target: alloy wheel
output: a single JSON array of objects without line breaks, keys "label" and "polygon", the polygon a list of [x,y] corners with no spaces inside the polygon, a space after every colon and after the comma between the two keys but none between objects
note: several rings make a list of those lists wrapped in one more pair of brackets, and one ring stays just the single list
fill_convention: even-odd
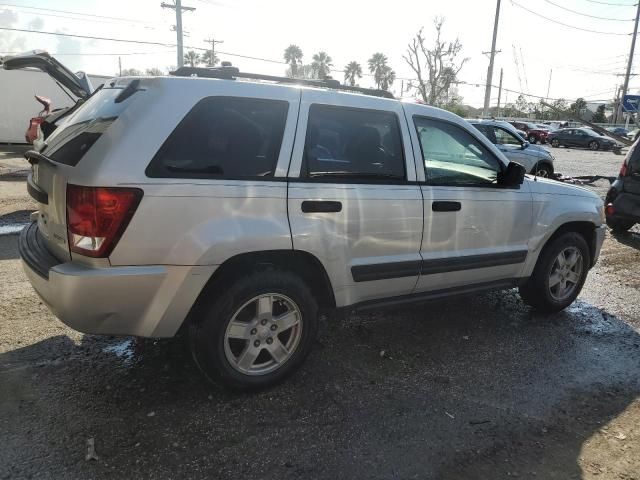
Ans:
[{"label": "alloy wheel", "polygon": [[581,279],[584,267],[584,262],[582,254],[578,248],[572,246],[564,249],[557,256],[552,266],[549,277],[549,291],[553,299],[560,302],[565,300],[571,296],[578,287]]},{"label": "alloy wheel", "polygon": [[280,367],[291,358],[300,343],[303,325],[301,311],[294,301],[285,295],[274,293],[266,293],[255,297],[248,301],[239,308],[231,318],[226,329],[224,339],[224,351],[226,359],[234,369],[246,375],[264,375],[272,372]]}]

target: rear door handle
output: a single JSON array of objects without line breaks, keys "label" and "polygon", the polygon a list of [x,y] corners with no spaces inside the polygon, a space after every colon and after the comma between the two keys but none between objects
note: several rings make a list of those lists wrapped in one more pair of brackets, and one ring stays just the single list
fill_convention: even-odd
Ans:
[{"label": "rear door handle", "polygon": [[432,204],[432,211],[437,212],[453,212],[461,210],[461,203],[453,201],[434,201]]},{"label": "rear door handle", "polygon": [[301,206],[302,212],[307,213],[316,213],[320,212],[333,213],[341,212],[342,208],[342,203],[337,201],[303,201]]}]

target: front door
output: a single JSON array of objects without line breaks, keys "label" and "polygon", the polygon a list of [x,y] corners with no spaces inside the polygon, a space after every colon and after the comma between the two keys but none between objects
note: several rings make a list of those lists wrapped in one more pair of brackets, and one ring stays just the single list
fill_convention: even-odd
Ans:
[{"label": "front door", "polygon": [[497,175],[505,166],[493,153],[485,140],[474,136],[461,125],[441,119],[420,116],[421,111],[411,112],[414,107],[407,105],[408,122],[413,127],[411,133],[422,171],[418,171],[424,202],[425,223],[421,251],[423,263],[416,291],[432,291],[465,286],[508,283],[519,276],[528,253],[527,246],[532,225],[532,197],[526,182],[518,187],[508,188],[497,185]]},{"label": "front door", "polygon": [[421,191],[416,182],[415,166],[401,103],[363,95],[339,95],[325,91],[302,90],[299,121],[289,175],[288,208],[294,249],[311,253],[322,262],[329,276],[339,307],[377,298],[412,294],[419,275],[420,263],[420,246],[423,228]]}]

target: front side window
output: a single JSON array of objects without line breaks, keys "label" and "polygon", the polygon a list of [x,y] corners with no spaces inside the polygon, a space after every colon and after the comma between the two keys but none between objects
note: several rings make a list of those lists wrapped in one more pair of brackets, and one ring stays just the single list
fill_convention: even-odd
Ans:
[{"label": "front side window", "polygon": [[308,178],[340,177],[358,180],[366,180],[405,179],[405,163],[400,130],[396,114],[389,112],[314,104],[310,107],[304,148],[303,171]]},{"label": "front side window", "polygon": [[499,145],[505,145],[521,147],[521,142],[516,136],[504,129],[496,127],[494,131],[495,132],[496,142]]},{"label": "front side window", "polygon": [[288,102],[284,101],[229,97],[208,97],[198,102],[177,126],[154,157],[146,171],[147,176],[165,178],[257,178],[272,177],[275,171],[284,131],[288,107]]},{"label": "front side window", "polygon": [[424,118],[415,118],[414,122],[421,147],[424,161],[425,173],[428,183],[432,185],[450,185],[455,186],[486,185],[495,183],[500,169],[500,163],[481,143],[465,130],[455,125],[436,120]]},{"label": "front side window", "polygon": [[493,127],[489,125],[478,124],[474,124],[475,127],[489,139],[492,143],[497,144],[498,142],[496,135],[494,131],[494,127]]}]

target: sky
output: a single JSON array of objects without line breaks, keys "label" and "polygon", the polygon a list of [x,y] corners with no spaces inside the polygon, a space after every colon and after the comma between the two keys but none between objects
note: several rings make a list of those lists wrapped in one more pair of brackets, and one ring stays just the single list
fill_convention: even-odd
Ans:
[{"label": "sky", "polygon": [[[391,90],[399,95],[403,79],[414,78],[413,72],[403,59],[407,45],[421,27],[429,45],[434,37],[433,19],[444,16],[443,39],[452,41],[458,38],[463,46],[461,58],[468,58],[459,75],[459,91],[464,103],[476,107],[482,107],[489,59],[485,54],[491,47],[496,0],[398,0],[391,2],[328,0],[310,2],[305,0],[183,0],[183,5],[197,8],[183,14],[186,47],[208,48],[205,39],[213,38],[225,42],[215,46],[219,56],[245,71],[277,75],[284,75],[283,50],[292,43],[301,47],[305,63],[310,63],[313,54],[323,49],[332,57],[335,70],[341,70],[352,60],[359,62],[367,73],[367,61],[374,52],[385,53],[398,78]],[[515,101],[519,93],[571,100],[584,96],[588,101],[610,100],[623,82],[636,13],[635,0],[502,0],[499,21],[493,84],[498,85],[500,69],[504,70],[503,87],[514,92],[503,92],[502,103]],[[174,10],[160,8],[161,0],[9,0],[6,4],[0,0],[0,27],[173,44],[176,40]],[[35,49],[46,49],[72,70],[109,76],[117,74],[119,57],[123,68],[145,69],[155,67],[166,70],[177,64],[175,47],[95,40],[0,30],[0,55]],[[640,76],[631,78],[630,93],[640,93]],[[360,86],[374,86],[372,77],[362,77]],[[493,88],[491,105],[496,105],[498,90]],[[270,62],[239,57],[232,54],[263,58]],[[640,42],[634,60],[640,62]],[[331,74],[342,81],[342,74],[337,71]],[[639,64],[632,69],[640,74]]]}]

